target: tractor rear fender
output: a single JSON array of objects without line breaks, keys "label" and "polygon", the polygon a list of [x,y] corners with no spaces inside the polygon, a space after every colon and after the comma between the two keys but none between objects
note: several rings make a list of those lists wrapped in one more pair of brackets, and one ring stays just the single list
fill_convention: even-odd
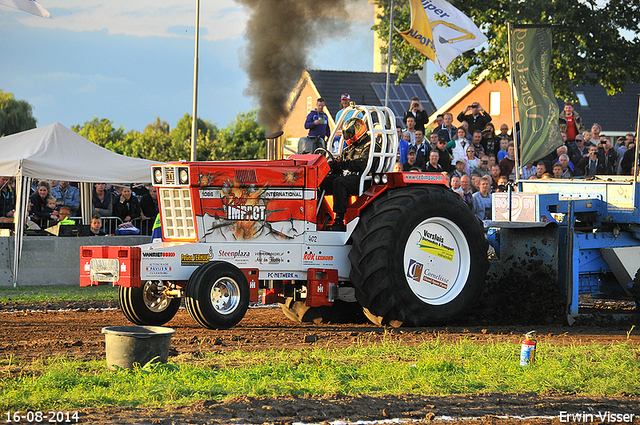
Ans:
[{"label": "tractor rear fender", "polygon": [[345,218],[348,223],[355,218],[360,217],[363,211],[374,200],[387,190],[417,184],[421,185],[426,184],[441,186],[448,188],[448,184],[444,175],[440,173],[426,173],[404,172],[392,172],[386,173],[387,179],[387,183],[370,186],[346,211]]}]

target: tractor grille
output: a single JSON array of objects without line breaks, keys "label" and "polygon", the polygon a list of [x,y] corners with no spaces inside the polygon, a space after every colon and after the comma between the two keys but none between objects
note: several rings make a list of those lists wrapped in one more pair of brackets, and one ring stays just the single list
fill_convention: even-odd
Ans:
[{"label": "tractor grille", "polygon": [[175,172],[174,168],[165,167],[164,170],[164,174],[165,184],[174,184],[176,183],[175,178]]},{"label": "tractor grille", "polygon": [[257,183],[257,178],[255,169],[236,169],[235,172],[237,181],[243,185],[248,184],[253,184]]},{"label": "tractor grille", "polygon": [[158,194],[159,204],[162,209],[162,227],[165,239],[196,239],[196,232],[192,204],[190,197],[190,192],[188,188],[158,188]]}]

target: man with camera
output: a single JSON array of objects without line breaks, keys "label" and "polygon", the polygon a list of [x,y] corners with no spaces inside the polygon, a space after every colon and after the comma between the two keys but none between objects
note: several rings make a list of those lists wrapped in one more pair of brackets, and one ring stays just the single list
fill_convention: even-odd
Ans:
[{"label": "man with camera", "polygon": [[489,159],[488,155],[483,155],[480,159],[479,166],[474,170],[472,174],[478,175],[481,179],[482,178],[486,176],[491,176],[491,171],[489,167]]},{"label": "man with camera", "polygon": [[419,98],[414,96],[411,100],[410,110],[405,112],[403,119],[406,125],[408,117],[413,117],[415,120],[415,130],[422,130],[424,135],[425,130],[425,126],[428,121],[428,115],[426,111],[422,107],[420,103]]},{"label": "man with camera", "polygon": [[326,145],[326,141],[331,134],[331,130],[329,127],[329,119],[324,111],[324,99],[320,97],[316,103],[316,109],[312,109],[307,116],[307,118],[304,123],[304,128],[310,131],[307,137],[312,138],[317,138],[322,144],[323,149]]},{"label": "man with camera", "polygon": [[613,148],[611,141],[607,136],[600,134],[599,137],[599,143],[598,148],[601,154],[601,158],[603,159],[605,167],[605,174],[610,175],[615,175],[617,170],[617,166],[618,156],[616,152]]},{"label": "man with camera", "polygon": [[[492,118],[482,107],[477,101],[466,107],[464,111],[463,111],[458,115],[457,120],[461,123],[465,121],[468,123],[469,130],[469,134],[473,134],[473,132],[477,130],[484,131],[487,123],[491,122]],[[469,110],[472,113],[468,114]]]},{"label": "man with camera", "polygon": [[577,167],[585,177],[591,177],[597,175],[601,175],[606,173],[606,169],[605,164],[601,156],[600,149],[596,146],[590,146],[589,151],[587,156],[582,158],[578,164]]}]

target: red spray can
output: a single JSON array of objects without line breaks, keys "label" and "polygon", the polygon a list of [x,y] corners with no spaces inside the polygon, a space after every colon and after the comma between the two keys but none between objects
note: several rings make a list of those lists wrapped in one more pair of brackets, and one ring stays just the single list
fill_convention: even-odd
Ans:
[{"label": "red spray can", "polygon": [[521,342],[520,365],[523,366],[528,366],[534,363],[535,360],[536,340],[534,339],[535,331],[530,331],[524,335],[525,337]]}]

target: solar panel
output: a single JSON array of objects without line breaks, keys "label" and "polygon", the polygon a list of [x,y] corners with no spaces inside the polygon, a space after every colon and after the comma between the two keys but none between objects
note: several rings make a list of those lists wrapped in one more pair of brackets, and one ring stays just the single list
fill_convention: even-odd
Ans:
[{"label": "solar panel", "polygon": [[385,86],[380,83],[372,83],[372,87],[376,95],[381,102],[382,105],[384,101]]}]

